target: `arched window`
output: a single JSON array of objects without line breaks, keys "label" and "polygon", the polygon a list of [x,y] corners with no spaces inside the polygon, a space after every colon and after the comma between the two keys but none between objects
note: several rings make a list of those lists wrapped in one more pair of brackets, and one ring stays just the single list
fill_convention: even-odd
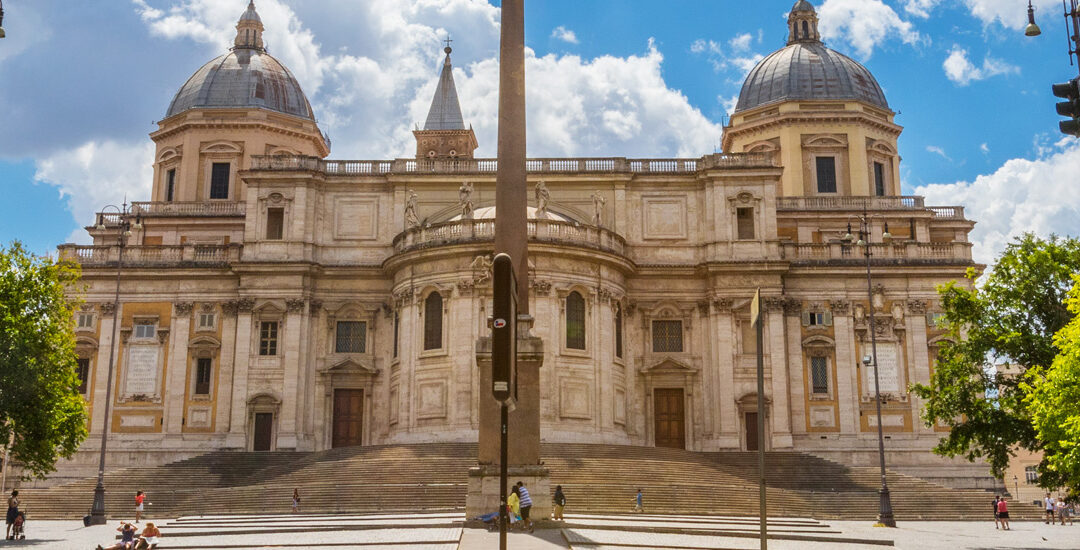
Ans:
[{"label": "arched window", "polygon": [[623,358],[623,325],[621,304],[616,303],[615,316],[615,356],[619,358]]},{"label": "arched window", "polygon": [[582,350],[586,349],[585,314],[585,302],[580,293],[574,291],[569,294],[566,299],[566,347],[569,349],[575,349]]},{"label": "arched window", "polygon": [[803,22],[802,20],[802,29],[803,39],[809,39],[810,37],[808,27],[808,22],[804,20]]},{"label": "arched window", "polygon": [[443,301],[441,296],[438,292],[433,292],[425,299],[424,314],[424,350],[440,349],[442,346],[442,317]]}]

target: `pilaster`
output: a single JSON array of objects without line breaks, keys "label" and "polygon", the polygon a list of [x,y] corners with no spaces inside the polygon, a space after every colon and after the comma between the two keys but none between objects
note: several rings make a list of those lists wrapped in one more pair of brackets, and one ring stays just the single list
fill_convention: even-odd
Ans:
[{"label": "pilaster", "polygon": [[194,304],[190,302],[175,302],[173,306],[173,316],[171,329],[167,371],[163,398],[165,402],[165,432],[167,436],[178,436],[182,433],[184,422],[184,403],[187,396],[186,387],[187,369],[187,345],[189,337],[191,321],[191,314]]},{"label": "pilaster", "polygon": [[281,450],[296,449],[299,441],[297,426],[302,404],[299,397],[301,388],[300,371],[300,362],[302,355],[302,339],[305,303],[303,299],[287,299],[286,304],[287,311],[285,321],[282,355],[283,380],[281,414],[277,439],[277,449]]},{"label": "pilaster", "polygon": [[766,345],[769,351],[770,381],[770,391],[772,401],[771,422],[771,449],[792,448],[790,403],[788,383],[784,312],[781,298],[767,298],[765,305],[769,340]]},{"label": "pilaster", "polygon": [[252,338],[252,309],[254,305],[254,299],[246,298],[226,304],[226,309],[233,308],[237,311],[236,332],[236,342],[233,381],[234,385],[231,412],[230,429],[226,445],[236,448],[248,448],[247,425],[248,373],[253,347]]},{"label": "pilaster", "polygon": [[[91,432],[99,434],[103,431],[106,406],[106,392],[109,383],[115,384],[115,380],[109,382],[108,377],[110,368],[109,361],[113,344],[114,326],[120,314],[112,308],[113,303],[102,304],[102,314],[100,324],[100,340],[97,352],[93,401],[93,414],[91,418]],[[118,369],[113,365],[113,378],[117,376],[116,372]]]},{"label": "pilaster", "polygon": [[840,424],[841,433],[846,434],[857,435],[859,430],[859,412],[858,379],[859,373],[857,362],[854,329],[850,315],[850,304],[846,302],[831,302],[836,345],[835,350],[837,389],[837,400],[839,408]]}]

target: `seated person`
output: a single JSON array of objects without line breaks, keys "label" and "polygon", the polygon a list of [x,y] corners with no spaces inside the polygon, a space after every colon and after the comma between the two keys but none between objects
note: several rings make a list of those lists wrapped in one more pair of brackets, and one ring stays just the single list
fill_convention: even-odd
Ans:
[{"label": "seated person", "polygon": [[121,526],[116,529],[121,533],[121,539],[118,543],[108,547],[97,546],[97,550],[134,550],[136,528],[130,523],[121,522]]},{"label": "seated person", "polygon": [[162,535],[160,531],[153,522],[148,522],[143,530],[137,543],[135,546],[136,550],[152,550],[159,544],[159,540]]}]

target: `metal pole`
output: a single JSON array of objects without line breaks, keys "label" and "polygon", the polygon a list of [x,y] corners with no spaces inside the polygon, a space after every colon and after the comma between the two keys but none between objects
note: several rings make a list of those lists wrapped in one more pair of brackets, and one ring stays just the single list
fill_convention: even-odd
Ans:
[{"label": "metal pole", "polygon": [[496,181],[495,253],[508,253],[514,261],[514,271],[518,275],[517,306],[519,315],[529,314],[529,274],[527,244],[527,200],[525,80],[524,31],[524,0],[504,0],[501,5],[499,106],[498,113],[498,161]]},{"label": "metal pole", "polygon": [[759,497],[760,549],[767,550],[767,515],[765,461],[765,424],[764,420],[765,410],[764,384],[763,347],[763,318],[759,310],[756,325],[757,361],[757,417],[758,451]]},{"label": "metal pole", "polygon": [[101,439],[98,475],[91,512],[91,524],[99,525],[106,523],[106,515],[104,478],[109,418],[111,406],[112,380],[120,319],[119,301],[123,250],[126,243],[124,234],[126,230],[122,221],[120,231],[115,295],[114,297],[112,337],[106,382],[106,392],[102,434]]},{"label": "metal pole", "polygon": [[879,369],[876,348],[876,335],[870,260],[871,256],[869,223],[865,213],[861,219],[861,231],[864,235],[865,249],[864,253],[866,264],[866,276],[868,292],[869,328],[871,342],[872,360],[874,367],[874,376],[879,454],[881,485],[879,492],[879,513],[878,522],[888,527],[896,527],[886,476],[884,445],[882,420]]},{"label": "metal pole", "polygon": [[508,500],[507,490],[508,480],[508,405],[504,402],[500,402],[500,410],[501,422],[500,439],[500,509],[499,526],[500,524],[499,538],[500,550],[507,550],[507,530],[509,521],[507,508]]}]

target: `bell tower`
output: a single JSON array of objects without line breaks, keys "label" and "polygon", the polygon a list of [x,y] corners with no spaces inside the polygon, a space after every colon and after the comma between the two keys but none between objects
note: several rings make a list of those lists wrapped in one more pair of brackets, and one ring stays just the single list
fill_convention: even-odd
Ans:
[{"label": "bell tower", "polygon": [[424,127],[413,132],[417,143],[417,158],[445,159],[454,158],[473,158],[478,144],[472,127],[466,128],[464,123],[453,77],[450,54],[452,49],[447,38],[447,46],[443,49],[446,55],[439,81]]}]

